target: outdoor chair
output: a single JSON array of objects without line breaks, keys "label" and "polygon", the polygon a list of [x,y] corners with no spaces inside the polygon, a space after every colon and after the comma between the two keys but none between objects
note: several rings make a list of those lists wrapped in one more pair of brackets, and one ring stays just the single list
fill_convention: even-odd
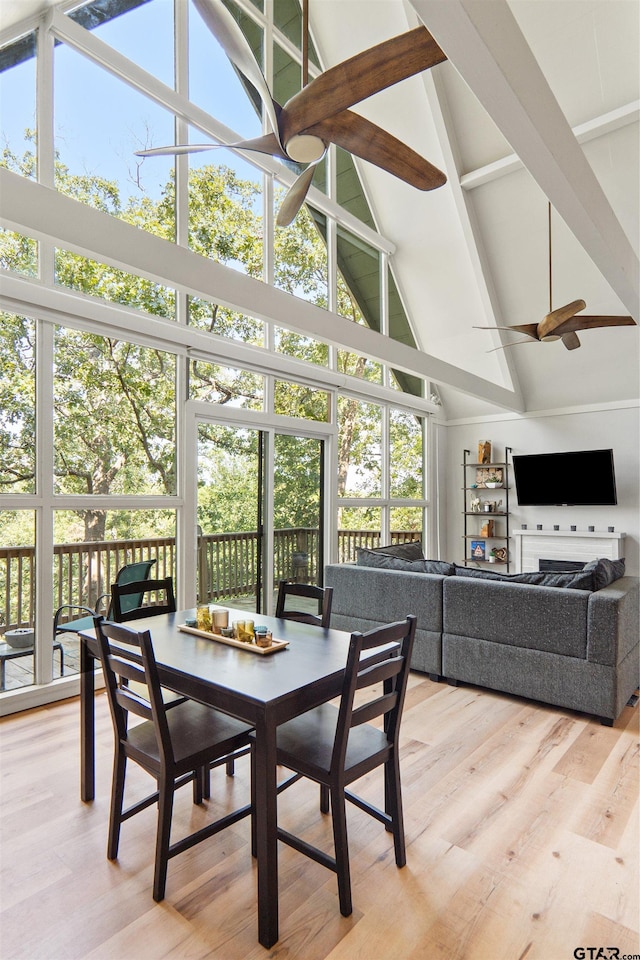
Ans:
[{"label": "outdoor chair", "polygon": [[[79,633],[84,630],[89,630],[93,628],[95,616],[101,612],[105,599],[109,598],[109,604],[105,614],[108,619],[114,619],[111,604],[111,592],[99,596],[93,609],[75,604],[64,604],[57,609],[54,616],[54,644],[58,643],[57,638],[60,634],[71,633]],[[137,562],[123,566],[117,573],[115,583],[119,585],[144,580],[148,577],[152,567],[156,562],[155,558]],[[128,610],[139,606],[143,598],[131,593],[123,604],[123,609]],[[61,618],[65,611],[76,611],[84,613],[83,617],[60,623]]]},{"label": "outdoor chair", "polygon": [[[386,829],[393,834],[396,865],[401,868],[406,862],[399,760],[399,731],[417,619],[409,615],[405,620],[383,626],[364,633],[352,633],[339,708],[328,702],[280,725],[277,730],[277,763],[293,771],[293,775],[277,788],[281,792],[303,776],[321,785],[321,812],[329,813],[329,797],[333,823],[334,857],[278,826],[279,839],[337,874],[341,915],[351,915],[352,905],[345,800],[350,801],[385,825]],[[380,765],[384,765],[384,811],[347,790],[347,786]],[[366,655],[367,665],[361,664],[361,655]],[[354,706],[356,690],[359,698]],[[376,718],[379,725],[369,723]],[[256,779],[252,776],[252,791]]]},{"label": "outdoor chair", "polygon": [[[250,746],[250,726],[213,708],[187,698],[167,710],[163,701],[150,631],[137,632],[133,628],[96,618],[95,625],[114,731],[114,761],[107,852],[108,859],[117,860],[121,824],[155,802],[158,806],[153,893],[154,900],[161,901],[165,894],[168,864],[171,858],[252,813],[250,803],[171,844],[171,827],[174,796],[176,788],[193,781],[193,802],[202,803],[204,771],[225,761],[228,755],[240,748]],[[156,780],[157,788],[154,793],[124,809],[126,765],[129,759],[137,763]],[[129,713],[142,718],[142,722],[128,727]],[[135,691],[140,684],[146,685],[148,700]]]},{"label": "outdoor chair", "polygon": [[[307,584],[294,583],[286,580],[280,580],[275,615],[278,617],[328,628],[330,624],[333,588]],[[294,609],[288,602],[288,598],[295,598],[296,602],[302,599],[309,599],[317,601],[317,616],[307,610]]]}]

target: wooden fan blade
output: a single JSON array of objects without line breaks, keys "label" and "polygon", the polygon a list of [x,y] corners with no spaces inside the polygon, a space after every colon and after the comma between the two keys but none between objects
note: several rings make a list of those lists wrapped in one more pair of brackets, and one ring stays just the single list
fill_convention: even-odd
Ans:
[{"label": "wooden fan blade", "polygon": [[282,150],[278,140],[274,134],[268,134],[257,138],[229,143],[220,143],[172,145],[144,150],[136,151],[134,155],[142,157],[148,157],[168,155],[181,155],[222,148],[239,149],[264,153],[268,155],[287,159],[286,155]]},{"label": "wooden fan blade", "polygon": [[276,218],[276,225],[280,227],[285,227],[291,224],[301,207],[305,199],[313,178],[316,164],[310,164],[307,168],[296,180],[287,193],[281,205]]},{"label": "wooden fan blade", "polygon": [[550,312],[538,325],[538,335],[541,340],[548,336],[554,335],[559,336],[557,328],[567,320],[571,318],[581,310],[586,309],[586,304],[584,300],[576,300],[564,306]]},{"label": "wooden fan blade", "polygon": [[447,59],[444,53],[424,26],[421,26],[366,50],[330,68],[309,83],[285,104],[280,119],[281,140],[285,145],[291,137],[390,86]]},{"label": "wooden fan blade", "polygon": [[575,315],[560,326],[555,331],[562,336],[570,332],[600,328],[637,325],[635,321],[631,316],[599,316]]},{"label": "wooden fan blade", "polygon": [[282,149],[282,143],[279,131],[279,116],[281,108],[273,99],[265,78],[255,58],[252,50],[244,34],[235,19],[220,0],[193,0],[195,6],[207,27],[218,41],[229,59],[254,87],[264,103],[272,129]]},{"label": "wooden fan blade", "polygon": [[473,326],[474,329],[492,330],[515,331],[522,333],[536,340],[538,339],[537,330],[538,324],[534,323],[526,324],[508,326]]},{"label": "wooden fan blade", "polygon": [[571,350],[575,349],[581,346],[581,343],[576,333],[574,332],[568,332],[570,333],[563,334],[561,338],[562,342],[566,349]]},{"label": "wooden fan blade", "polygon": [[325,141],[330,141],[359,157],[378,166],[420,190],[430,190],[441,186],[447,182],[445,174],[403,143],[381,128],[352,111],[342,112],[309,128],[305,132],[319,137]]}]

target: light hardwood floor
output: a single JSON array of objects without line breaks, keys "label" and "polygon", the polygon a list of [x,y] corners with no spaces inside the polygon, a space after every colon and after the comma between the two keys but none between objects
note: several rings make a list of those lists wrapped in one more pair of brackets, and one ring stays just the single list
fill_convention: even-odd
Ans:
[{"label": "light hardwood floor", "polygon": [[[354,906],[351,918],[340,917],[335,876],[287,847],[280,846],[280,942],[269,952],[257,944],[255,872],[249,850],[249,822],[244,821],[170,862],[166,901],[155,905],[151,896],[155,808],[149,809],[123,826],[119,862],[109,863],[105,856],[113,731],[104,694],[97,695],[97,799],[90,805],[79,801],[79,705],[76,699],[2,720],[0,957],[4,960],[158,960],[162,958],[233,960],[273,957],[321,960],[571,960],[577,947],[617,947],[620,955],[639,955],[638,708],[627,707],[612,729],[585,716],[470,687],[451,687],[412,673],[402,728],[402,767],[408,864],[397,870],[390,838],[379,824],[351,805],[348,813]],[[248,794],[248,760],[244,758],[232,780],[216,770],[209,805],[193,807],[190,788],[178,792],[173,834],[206,821],[210,807],[244,802]],[[329,818],[319,815],[317,788],[301,782],[280,797],[280,823],[331,849]],[[150,780],[132,764],[128,773],[129,797],[142,794]],[[361,792],[381,803],[380,772],[361,781]]]}]

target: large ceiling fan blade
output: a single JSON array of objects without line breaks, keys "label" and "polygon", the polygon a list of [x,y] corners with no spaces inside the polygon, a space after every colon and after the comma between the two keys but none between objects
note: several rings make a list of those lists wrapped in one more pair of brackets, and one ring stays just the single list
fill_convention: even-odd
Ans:
[{"label": "large ceiling fan blade", "polygon": [[405,144],[381,128],[352,111],[346,110],[309,128],[306,132],[319,137],[325,141],[330,141],[359,157],[378,166],[420,190],[429,190],[442,186],[446,181],[446,175]]},{"label": "large ceiling fan blade", "polygon": [[244,34],[235,19],[220,0],[192,0],[207,27],[219,42],[228,58],[254,87],[263,101],[273,130],[281,146],[279,127],[279,116],[281,108],[273,99],[265,78],[255,58],[252,50]]},{"label": "large ceiling fan blade", "polygon": [[297,178],[287,193],[279,209],[276,219],[277,226],[281,227],[285,227],[290,225],[299,211],[305,199],[311,184],[315,170],[316,163],[308,165],[310,166]]},{"label": "large ceiling fan blade", "polygon": [[561,338],[562,342],[566,349],[571,350],[575,349],[581,346],[581,343],[576,333],[574,332],[570,332],[562,335]]},{"label": "large ceiling fan blade", "polygon": [[571,318],[562,325],[559,331],[563,336],[566,333],[578,330],[586,330],[598,328],[625,326],[636,325],[636,321],[630,316],[596,315],[576,315]]},{"label": "large ceiling fan blade", "polygon": [[169,145],[164,147],[152,148],[135,152],[135,156],[148,157],[170,155],[181,155],[222,148],[244,150],[258,152],[288,160],[286,155],[282,150],[276,136],[270,133],[257,138],[229,143]]},{"label": "large ceiling fan blade", "polygon": [[311,81],[289,100],[283,108],[280,120],[282,139],[285,145],[287,140],[310,127],[345,110],[355,104],[396,83],[447,59],[444,53],[424,26],[419,27],[370,48],[328,69]]}]

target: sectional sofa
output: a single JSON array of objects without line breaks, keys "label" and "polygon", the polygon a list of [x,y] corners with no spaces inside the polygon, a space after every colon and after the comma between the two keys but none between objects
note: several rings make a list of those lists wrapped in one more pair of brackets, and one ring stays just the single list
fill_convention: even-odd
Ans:
[{"label": "sectional sofa", "polygon": [[595,560],[581,571],[569,573],[503,575],[493,570],[469,568],[414,556],[406,545],[401,545],[409,556],[394,556],[381,550],[359,552],[357,564],[332,564],[325,567],[325,585],[333,588],[332,627],[350,631],[365,630],[415,613],[418,620],[411,668],[440,679],[475,684],[596,716],[610,726],[638,688],[640,579],[623,575],[624,561]]}]

